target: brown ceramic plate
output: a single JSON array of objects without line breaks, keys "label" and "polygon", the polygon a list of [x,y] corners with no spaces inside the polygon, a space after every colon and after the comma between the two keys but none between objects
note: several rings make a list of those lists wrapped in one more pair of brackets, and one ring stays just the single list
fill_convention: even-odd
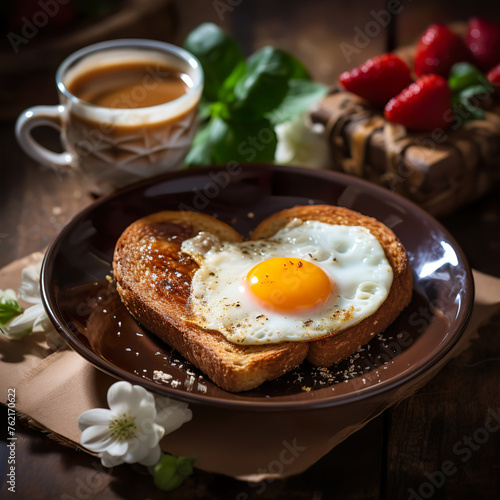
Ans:
[{"label": "brown ceramic plate", "polygon": [[[258,165],[230,169],[226,167],[182,171],[150,179],[98,200],[75,217],[53,241],[45,257],[42,272],[43,301],[55,326],[68,344],[97,367],[111,375],[143,386],[157,393],[203,404],[267,410],[320,407],[341,404],[401,386],[421,374],[445,355],[458,340],[464,331],[472,308],[474,291],[471,272],[462,251],[452,237],[439,223],[418,207],[397,195],[362,180],[334,172],[270,165]],[[236,394],[223,391],[168,346],[140,326],[129,314],[121,303],[113,284],[108,282],[115,243],[124,229],[136,219],[161,210],[190,209],[214,215],[246,235],[263,219],[277,211],[294,206],[321,203],[340,205],[374,217],[391,227],[408,251],[414,279],[414,296],[411,304],[387,330],[349,359],[328,369],[317,369],[306,362],[293,371],[252,391]]]}]

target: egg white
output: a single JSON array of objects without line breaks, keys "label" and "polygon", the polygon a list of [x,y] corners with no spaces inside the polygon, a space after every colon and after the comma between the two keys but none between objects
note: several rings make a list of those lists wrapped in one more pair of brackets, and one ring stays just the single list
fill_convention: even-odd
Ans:
[{"label": "egg white", "polygon": [[[378,240],[364,227],[356,226],[332,225],[316,221],[306,221],[294,220],[268,240],[247,241],[240,243],[221,242],[211,233],[202,233],[184,242],[181,249],[195,259],[200,267],[193,276],[190,299],[192,316],[189,320],[207,329],[219,331],[231,342],[249,345],[290,341],[306,341],[316,339],[356,324],[375,312],[387,297],[393,280],[393,271]],[[259,262],[276,257],[298,258],[317,264],[337,285],[325,303],[304,311],[281,313],[268,309],[257,301],[245,282],[246,274]]]}]

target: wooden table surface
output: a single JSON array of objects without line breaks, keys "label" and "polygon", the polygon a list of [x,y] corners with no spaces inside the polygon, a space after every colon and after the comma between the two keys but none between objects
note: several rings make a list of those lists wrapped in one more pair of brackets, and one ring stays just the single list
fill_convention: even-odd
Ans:
[{"label": "wooden table surface", "polygon": [[[95,471],[93,458],[60,445],[39,432],[18,424],[17,463],[17,494],[11,498],[32,499],[128,499],[132,498],[213,499],[402,499],[406,498],[487,499],[500,498],[500,432],[480,433],[489,410],[500,411],[500,314],[480,329],[479,337],[468,350],[447,364],[439,374],[416,394],[372,421],[363,429],[346,440],[302,475],[266,483],[263,489],[222,476],[196,471],[183,487],[167,495],[155,489],[150,478],[128,466],[116,467],[112,474]],[[383,2],[341,2],[315,1],[311,2],[230,0],[210,2],[195,0],[178,4],[178,29],[173,41],[181,44],[186,33],[202,21],[213,21],[226,27],[242,44],[246,53],[268,43],[290,50],[306,62],[317,79],[332,83],[339,72],[383,51],[385,40],[382,32],[348,64],[340,48],[341,40],[352,40],[357,26],[363,28],[370,19],[370,9],[383,9]],[[12,119],[0,125],[0,207],[0,266],[45,247],[66,221],[91,201],[86,181],[77,173],[61,175],[38,165],[25,156],[15,142]],[[459,241],[473,268],[500,277],[500,189],[441,221]],[[433,20],[450,21],[479,13],[500,18],[500,11],[487,2],[476,11],[467,3],[421,1],[407,4],[400,16],[398,34],[400,43],[409,42]],[[2,406],[0,412],[0,498],[10,498],[6,483],[6,409]],[[20,106],[39,104],[37,88]],[[455,466],[454,472],[445,476],[439,472],[451,460]],[[53,133],[41,133],[42,138],[50,144],[58,143]],[[5,364],[0,366],[0,372],[9,369]],[[50,90],[52,78],[45,83]]]}]

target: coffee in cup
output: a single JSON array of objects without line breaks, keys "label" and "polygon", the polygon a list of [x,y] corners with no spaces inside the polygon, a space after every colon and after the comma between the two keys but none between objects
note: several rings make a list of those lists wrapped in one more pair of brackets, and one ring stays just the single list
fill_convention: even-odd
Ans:
[{"label": "coffee in cup", "polygon": [[[56,79],[60,102],[60,106],[39,106],[26,110],[18,119],[16,133],[21,146],[36,160],[45,164],[80,168],[92,177],[99,191],[105,192],[143,178],[179,168],[190,147],[196,127],[197,110],[203,84],[202,68],[196,58],[181,48],[163,42],[129,39],[99,43],[80,50],[65,60],[58,69]],[[60,129],[65,152],[58,154],[43,147],[31,137],[31,129],[41,125],[49,125]]]}]

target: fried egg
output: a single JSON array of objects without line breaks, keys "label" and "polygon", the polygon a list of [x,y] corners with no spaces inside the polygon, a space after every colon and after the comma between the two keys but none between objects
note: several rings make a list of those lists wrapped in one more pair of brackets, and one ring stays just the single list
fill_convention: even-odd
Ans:
[{"label": "fried egg", "polygon": [[231,342],[247,345],[314,340],[354,325],[375,312],[387,297],[393,280],[393,272],[380,243],[366,228],[359,226],[331,225],[317,221],[303,221],[295,219],[268,240],[247,241],[240,243],[222,242],[214,235],[204,232],[183,242],[181,250],[191,256],[199,266],[193,277],[189,302],[192,315],[188,320],[207,329],[219,331]]}]

